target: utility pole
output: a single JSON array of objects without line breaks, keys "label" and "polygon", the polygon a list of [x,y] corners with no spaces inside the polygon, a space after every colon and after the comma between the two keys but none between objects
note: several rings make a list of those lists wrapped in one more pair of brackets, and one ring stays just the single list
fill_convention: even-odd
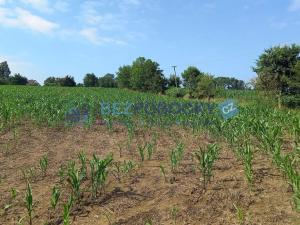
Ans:
[{"label": "utility pole", "polygon": [[175,85],[177,89],[178,88],[177,81],[176,68],[178,66],[172,66],[174,70],[175,81]]}]

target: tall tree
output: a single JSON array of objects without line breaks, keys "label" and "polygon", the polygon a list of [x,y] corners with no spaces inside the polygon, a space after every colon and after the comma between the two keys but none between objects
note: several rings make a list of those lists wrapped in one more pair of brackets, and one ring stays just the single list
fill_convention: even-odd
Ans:
[{"label": "tall tree", "polygon": [[112,88],[117,87],[117,83],[115,79],[114,78],[114,74],[108,74],[110,73],[106,74],[105,76],[99,78],[99,86],[102,87]]},{"label": "tall tree", "polygon": [[153,61],[149,59],[145,59],[144,57],[138,57],[133,63],[131,69],[130,85],[132,89],[136,90],[145,91],[155,92],[156,93],[164,91],[166,87],[167,81],[164,76],[163,72],[160,68],[158,63]]},{"label": "tall tree", "polygon": [[96,74],[90,73],[89,73],[85,75],[83,82],[84,82],[84,86],[87,87],[94,87],[98,86],[98,78],[94,75]]},{"label": "tall tree", "polygon": [[22,76],[18,73],[17,74],[13,74],[15,75],[9,77],[9,83],[13,85],[26,85],[28,83],[28,79],[26,77]]},{"label": "tall tree", "polygon": [[254,72],[256,72],[258,76],[258,83],[260,88],[264,90],[272,90],[277,96],[279,109],[281,107],[283,95],[289,93],[290,89],[294,82],[294,80],[297,75],[295,68],[299,59],[300,50],[300,46],[293,44],[294,45],[276,46],[265,50],[265,51],[259,58],[256,63],[256,67],[253,68]]},{"label": "tall tree", "polygon": [[173,87],[180,87],[180,86],[182,83],[181,79],[179,78],[181,77],[177,77],[176,75],[176,77],[173,75],[172,74],[168,80],[168,88]]},{"label": "tall tree", "polygon": [[199,77],[197,84],[196,90],[195,93],[195,97],[200,98],[208,97],[209,102],[212,97],[214,97],[216,90],[216,83],[213,77],[209,74],[204,74],[203,76]]},{"label": "tall tree", "polygon": [[53,77],[48,77],[44,82],[44,86],[58,86],[59,84],[58,83],[58,79],[52,76]]},{"label": "tall tree", "polygon": [[6,80],[8,79],[10,74],[11,74],[11,72],[8,65],[7,61],[3,61],[5,62],[0,63],[0,80]]},{"label": "tall tree", "polygon": [[191,66],[190,65],[181,75],[182,77],[184,82],[183,83],[184,87],[188,88],[189,92],[190,95],[193,96],[196,89],[198,80],[201,75],[203,75],[203,74],[197,67]]},{"label": "tall tree", "polygon": [[245,82],[243,80],[239,80],[235,78],[231,77],[217,77],[216,79],[215,77],[216,84],[218,88],[226,89],[230,89],[241,90],[245,89]]},{"label": "tall tree", "polygon": [[68,75],[62,78],[59,78],[58,82],[60,86],[69,87],[75,87],[76,85],[76,81],[75,83],[74,77]]},{"label": "tall tree", "polygon": [[118,87],[123,88],[131,88],[130,82],[131,74],[131,66],[129,65],[124,66],[120,67],[117,73],[117,78],[116,78],[118,86]]}]

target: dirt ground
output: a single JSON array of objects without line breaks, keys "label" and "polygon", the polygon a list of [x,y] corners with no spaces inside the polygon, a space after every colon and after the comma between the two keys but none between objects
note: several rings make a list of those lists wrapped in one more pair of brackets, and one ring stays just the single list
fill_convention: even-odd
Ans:
[{"label": "dirt ground", "polygon": [[[82,184],[82,200],[74,206],[71,214],[72,224],[77,225],[105,225],[109,224],[124,225],[142,225],[149,224],[156,225],[161,224],[165,225],[238,224],[286,224],[300,225],[300,214],[293,210],[292,191],[287,182],[279,171],[271,164],[271,160],[258,149],[255,150],[253,167],[255,175],[252,191],[247,184],[243,169],[243,164],[224,141],[216,139],[205,133],[195,135],[188,131],[175,128],[160,131],[156,130],[148,131],[139,130],[128,147],[127,142],[128,138],[126,129],[118,125],[113,132],[109,132],[102,124],[89,129],[78,126],[71,128],[38,128],[25,124],[13,132],[8,132],[0,136],[0,224],[7,225],[16,223],[27,214],[24,205],[24,199],[26,184],[22,171],[35,167],[31,178],[34,206],[34,215],[33,224],[62,224],[63,205],[71,191],[66,179],[61,181],[58,175],[59,168],[73,158],[79,166],[77,155],[80,151],[84,151],[90,159],[94,153],[102,157],[113,152],[114,161],[133,160],[137,166],[130,174],[122,174],[119,182],[113,174],[111,167],[105,192],[95,200],[91,199],[89,189],[89,179]],[[213,171],[213,177],[205,192],[201,180],[201,174],[197,168],[197,163],[192,156],[195,150],[215,142],[219,143],[221,149],[219,158],[216,162]],[[170,168],[169,151],[175,147],[175,140],[181,140],[185,146],[185,152],[184,159],[176,172],[172,173]],[[137,145],[151,139],[154,133],[158,134],[152,160],[141,162],[137,149]],[[53,211],[50,207],[51,188],[55,185],[60,187],[63,192],[57,209]],[[49,166],[46,176],[42,176],[38,168],[40,158],[47,153],[49,160]],[[166,168],[166,181],[161,173],[160,164]],[[10,192],[11,188],[17,189],[17,197],[13,199]],[[22,220],[24,224],[28,224],[28,217]]]}]

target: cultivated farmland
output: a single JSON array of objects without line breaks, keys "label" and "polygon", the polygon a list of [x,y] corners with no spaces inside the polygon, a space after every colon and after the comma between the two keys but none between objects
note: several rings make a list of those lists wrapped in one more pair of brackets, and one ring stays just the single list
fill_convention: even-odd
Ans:
[{"label": "cultivated farmland", "polygon": [[[300,224],[300,115],[298,110],[279,110],[267,104],[256,104],[258,97],[250,92],[245,94],[246,99],[255,99],[248,104],[239,105],[239,114],[225,121],[215,107],[210,108],[205,103],[198,114],[193,111],[194,105],[200,103],[195,100],[181,100],[155,95],[117,89],[44,87],[26,87],[2,86],[0,92],[0,224],[119,224],[135,225],[178,224]],[[125,114],[103,113],[100,103],[108,105],[118,102],[136,105],[148,102],[155,106],[163,102],[170,105],[183,105],[186,111],[164,113],[154,112],[149,114],[149,109],[140,106],[138,113]],[[67,123],[65,114],[74,109],[87,116],[84,120],[74,124]],[[233,97],[238,101],[243,99],[243,93],[235,93]]]}]

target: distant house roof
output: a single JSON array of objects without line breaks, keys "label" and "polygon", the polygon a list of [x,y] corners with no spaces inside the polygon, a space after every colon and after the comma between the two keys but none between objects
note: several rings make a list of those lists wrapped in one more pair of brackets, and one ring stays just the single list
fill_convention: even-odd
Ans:
[{"label": "distant house roof", "polygon": [[28,80],[27,86],[28,85],[41,85],[35,80]]}]

